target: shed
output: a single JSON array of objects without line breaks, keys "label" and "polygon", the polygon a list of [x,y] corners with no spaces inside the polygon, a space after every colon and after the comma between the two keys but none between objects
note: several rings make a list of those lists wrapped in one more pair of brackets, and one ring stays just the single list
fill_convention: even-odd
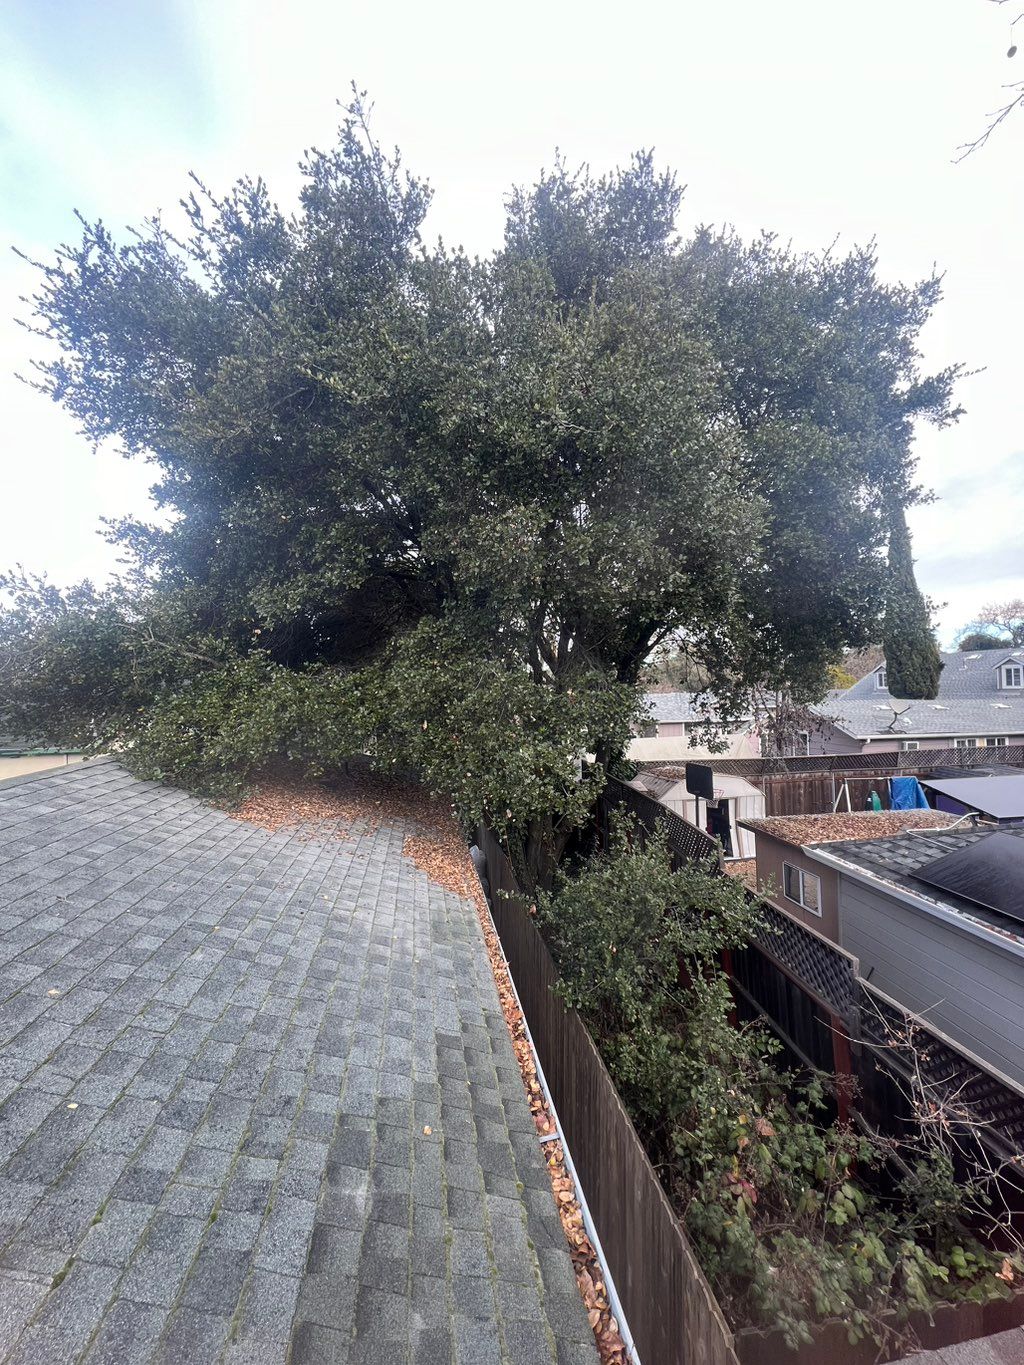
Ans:
[{"label": "shed", "polygon": [[738,822],[762,818],[765,813],[765,793],[743,778],[715,771],[714,776],[715,803],[694,796],[686,789],[685,778],[641,771],[633,782],[653,798],[699,828],[721,839],[727,859],[749,859],[755,857],[755,842],[753,833]]}]

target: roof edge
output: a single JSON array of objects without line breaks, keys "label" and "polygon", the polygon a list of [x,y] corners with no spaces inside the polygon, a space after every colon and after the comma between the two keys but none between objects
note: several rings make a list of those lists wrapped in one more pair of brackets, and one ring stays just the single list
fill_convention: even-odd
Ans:
[{"label": "roof edge", "polygon": [[88,764],[91,769],[99,766],[112,765],[117,766],[117,760],[109,755],[99,755],[94,758],[83,758],[81,763],[54,766],[34,773],[22,774],[0,779],[0,790],[8,789],[20,785],[56,776],[67,771],[77,771],[84,770]]},{"label": "roof edge", "polygon": [[803,849],[813,861],[819,862],[865,885],[876,889],[970,937],[979,939],[991,947],[996,946],[1016,957],[1024,959],[1024,940],[1006,936],[994,927],[972,917],[953,906],[933,900],[924,893],[917,893],[865,868],[849,862],[827,848],[809,844]]}]

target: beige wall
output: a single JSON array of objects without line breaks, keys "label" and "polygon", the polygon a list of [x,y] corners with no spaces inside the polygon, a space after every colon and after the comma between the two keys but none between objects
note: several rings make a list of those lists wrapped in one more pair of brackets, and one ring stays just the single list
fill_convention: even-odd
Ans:
[{"label": "beige wall", "polygon": [[60,754],[16,757],[0,757],[0,780],[34,773],[81,762],[81,756]]},{"label": "beige wall", "polygon": [[671,735],[664,734],[666,726],[661,725],[657,737],[634,736],[630,741],[626,755],[636,762],[651,761],[679,762],[731,757],[760,757],[760,742],[747,731],[734,731],[724,735],[725,749],[715,754],[706,747],[696,743],[691,744],[685,734]]},{"label": "beige wall", "polygon": [[[835,871],[807,857],[800,848],[775,839],[759,831],[756,835],[756,865],[758,889],[777,906],[799,922],[813,929],[835,943],[839,944],[838,876]],[[788,863],[818,877],[820,882],[820,902],[822,913],[820,917],[784,896],[783,863]]]}]

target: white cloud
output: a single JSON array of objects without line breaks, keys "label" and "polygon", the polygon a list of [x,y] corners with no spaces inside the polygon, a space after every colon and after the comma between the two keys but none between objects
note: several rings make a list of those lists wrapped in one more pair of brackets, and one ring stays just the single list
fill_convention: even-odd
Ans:
[{"label": "white cloud", "polygon": [[[987,598],[1024,591],[1024,578],[1006,569],[1024,519],[1024,489],[1013,475],[1024,424],[1020,323],[1024,309],[1019,247],[1024,185],[1018,171],[1024,119],[1008,124],[982,153],[954,167],[954,147],[977,130],[1006,78],[1005,12],[956,0],[864,0],[856,14],[812,0],[672,7],[644,0],[625,9],[574,0],[500,8],[449,0],[433,6],[401,0],[375,7],[302,0],[285,7],[272,0],[180,0],[177,19],[186,31],[195,70],[161,72],[154,53],[152,107],[133,90],[96,108],[53,77],[48,53],[9,46],[0,110],[8,128],[0,152],[10,185],[31,168],[16,205],[8,194],[3,235],[37,247],[66,235],[74,202],[116,223],[175,202],[192,167],[219,188],[240,172],[262,173],[285,200],[298,188],[295,163],[304,147],[330,140],[351,78],[371,89],[382,138],[401,145],[412,168],[431,177],[437,195],[428,227],[479,252],[491,248],[501,232],[504,191],[550,164],[555,147],[601,168],[648,144],[689,183],[683,223],[731,221],[747,235],[768,226],[803,248],[877,238],[883,271],[891,278],[921,278],[936,264],[946,272],[945,300],[924,334],[925,362],[932,368],[960,361],[981,371],[962,382],[965,419],[947,431],[922,430],[918,444],[921,481],[945,497],[911,518],[923,588],[949,605],[941,617],[945,636]],[[8,499],[3,544],[34,550],[34,563],[70,574],[103,568],[106,552],[85,529],[101,510],[121,513],[149,481],[106,456],[95,462],[62,416],[32,394],[12,394],[5,382]],[[173,119],[175,89],[186,77],[205,99],[200,117]],[[10,313],[16,281],[6,265],[0,267],[0,310]],[[23,364],[27,339],[5,333],[2,345]]]}]

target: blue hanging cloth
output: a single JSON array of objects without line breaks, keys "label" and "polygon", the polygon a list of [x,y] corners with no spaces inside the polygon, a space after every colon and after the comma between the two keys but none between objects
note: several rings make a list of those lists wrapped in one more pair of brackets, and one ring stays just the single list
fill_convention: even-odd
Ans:
[{"label": "blue hanging cloth", "polygon": [[904,776],[891,778],[891,804],[893,810],[929,809],[929,804],[923,789],[918,779],[912,776]]}]

